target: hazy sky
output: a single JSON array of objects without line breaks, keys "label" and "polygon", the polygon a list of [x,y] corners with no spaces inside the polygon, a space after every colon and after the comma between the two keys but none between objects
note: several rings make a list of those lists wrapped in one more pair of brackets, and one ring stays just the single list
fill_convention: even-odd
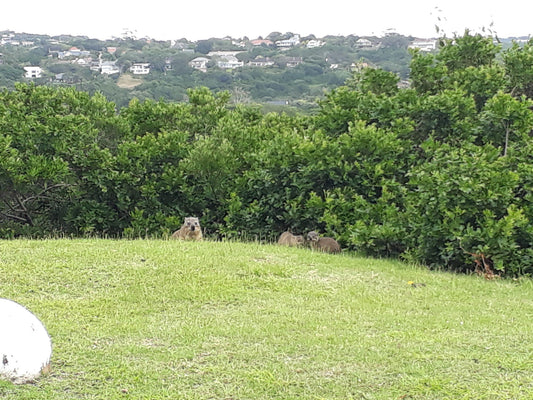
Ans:
[{"label": "hazy sky", "polygon": [[291,32],[303,35],[314,34],[319,37],[327,35],[380,35],[386,30],[391,28],[401,34],[422,37],[436,37],[435,25],[439,25],[448,36],[458,33],[463,33],[465,28],[478,33],[483,27],[491,27],[501,37],[533,35],[533,0],[451,0],[447,1],[419,0],[369,0],[365,1],[343,0],[310,1],[286,0],[249,1],[241,0],[194,0],[184,1],[160,0],[142,1],[92,0],[81,3],[71,0],[28,0],[23,1],[3,1],[0,10],[0,30],[54,35],[61,34],[85,35],[94,38],[104,39],[122,35],[125,29],[132,31],[139,37],[146,36],[157,39],[175,39],[184,38],[195,40],[228,35],[237,38],[246,36],[251,39],[274,32]]}]

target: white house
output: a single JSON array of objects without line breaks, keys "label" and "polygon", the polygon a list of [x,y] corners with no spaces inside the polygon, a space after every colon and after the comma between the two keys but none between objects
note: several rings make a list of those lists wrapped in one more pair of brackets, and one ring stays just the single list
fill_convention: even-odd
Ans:
[{"label": "white house", "polygon": [[307,48],[312,49],[310,48],[315,48],[323,46],[326,43],[320,40],[309,40],[307,44]]},{"label": "white house", "polygon": [[131,72],[136,75],[145,75],[150,73],[150,64],[148,63],[134,63],[130,68],[130,72]]},{"label": "white house", "polygon": [[119,67],[115,64],[117,63],[113,61],[104,61],[100,63],[100,70],[101,74],[105,74],[109,75],[119,73],[120,71]]},{"label": "white house", "polygon": [[217,61],[217,65],[219,68],[226,69],[233,69],[242,67],[245,63],[243,61],[239,61],[235,56],[224,56],[226,57],[221,57],[221,59]]},{"label": "white house", "polygon": [[433,39],[420,39],[413,41],[408,47],[408,48],[413,49],[417,49],[423,52],[430,52],[436,50],[437,46],[437,40]]},{"label": "white house", "polygon": [[203,72],[207,72],[207,65],[210,60],[208,58],[204,57],[197,57],[189,62],[189,66],[195,69],[197,69]]},{"label": "white house", "polygon": [[75,47],[71,47],[70,49],[66,51],[62,51],[58,52],[58,57],[59,59],[63,59],[69,57],[87,57],[91,56],[89,51],[81,50]]},{"label": "white house", "polygon": [[232,40],[232,44],[239,47],[243,47],[242,48],[246,47],[246,45],[244,41],[238,41]]},{"label": "white house", "polygon": [[42,73],[42,69],[40,67],[36,66],[31,66],[27,67],[24,67],[25,73],[25,77],[28,78],[40,78]]},{"label": "white house", "polygon": [[254,60],[250,60],[247,65],[249,66],[256,67],[266,67],[274,65],[274,61],[272,60],[268,57],[257,56]]},{"label": "white house", "polygon": [[356,41],[356,46],[360,48],[367,48],[372,47],[372,42],[369,40],[365,38],[361,38]]},{"label": "white house", "polygon": [[275,42],[276,46],[279,47],[290,47],[297,46],[300,42],[300,37],[299,35],[295,35],[290,38],[285,40],[279,40]]}]

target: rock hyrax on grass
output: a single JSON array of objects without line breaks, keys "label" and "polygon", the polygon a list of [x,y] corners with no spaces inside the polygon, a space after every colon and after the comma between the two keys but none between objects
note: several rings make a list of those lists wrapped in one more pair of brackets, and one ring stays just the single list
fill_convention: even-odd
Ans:
[{"label": "rock hyrax on grass", "polygon": [[339,253],[341,250],[339,243],[334,239],[330,237],[319,237],[318,232],[312,231],[307,234],[307,240],[310,244],[311,248],[319,251],[333,253]]},{"label": "rock hyrax on grass", "polygon": [[292,247],[296,247],[304,244],[305,241],[302,235],[293,235],[291,232],[287,231],[282,233],[278,240],[278,244],[280,245],[284,245]]},{"label": "rock hyrax on grass", "polygon": [[194,217],[186,217],[184,223],[179,230],[175,231],[172,235],[172,238],[184,240],[192,240],[201,241],[203,238],[202,230],[198,218]]}]

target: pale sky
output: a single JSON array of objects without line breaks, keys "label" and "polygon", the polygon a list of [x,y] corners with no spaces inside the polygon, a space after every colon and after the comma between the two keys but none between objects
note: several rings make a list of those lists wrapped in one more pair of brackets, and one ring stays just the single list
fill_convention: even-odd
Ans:
[{"label": "pale sky", "polygon": [[329,0],[315,2],[291,0],[271,0],[254,2],[247,0],[202,0],[184,1],[160,0],[142,1],[92,0],[81,3],[71,0],[28,0],[20,2],[6,0],[0,7],[0,30],[52,35],[65,34],[88,36],[92,38],[105,39],[121,35],[126,30],[134,31],[136,36],[164,40],[185,38],[192,40],[229,36],[239,38],[247,36],[250,40],[274,32],[293,32],[303,36],[314,34],[318,37],[329,35],[382,35],[385,30],[392,29],[398,33],[418,37],[437,37],[435,25],[439,25],[448,37],[456,33],[462,34],[467,27],[475,33],[490,26],[499,37],[526,36],[533,34],[533,0],[508,0],[504,1],[486,0],[369,0],[365,1]]}]

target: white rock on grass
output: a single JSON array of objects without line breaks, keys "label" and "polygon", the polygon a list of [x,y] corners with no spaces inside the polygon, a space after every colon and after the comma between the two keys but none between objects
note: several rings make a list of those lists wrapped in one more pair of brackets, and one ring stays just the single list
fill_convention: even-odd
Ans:
[{"label": "white rock on grass", "polygon": [[52,344],[49,335],[40,320],[23,306],[13,301],[6,299],[0,299],[0,379],[6,379],[18,384],[32,381],[39,377],[41,373],[49,370],[52,351]]}]

